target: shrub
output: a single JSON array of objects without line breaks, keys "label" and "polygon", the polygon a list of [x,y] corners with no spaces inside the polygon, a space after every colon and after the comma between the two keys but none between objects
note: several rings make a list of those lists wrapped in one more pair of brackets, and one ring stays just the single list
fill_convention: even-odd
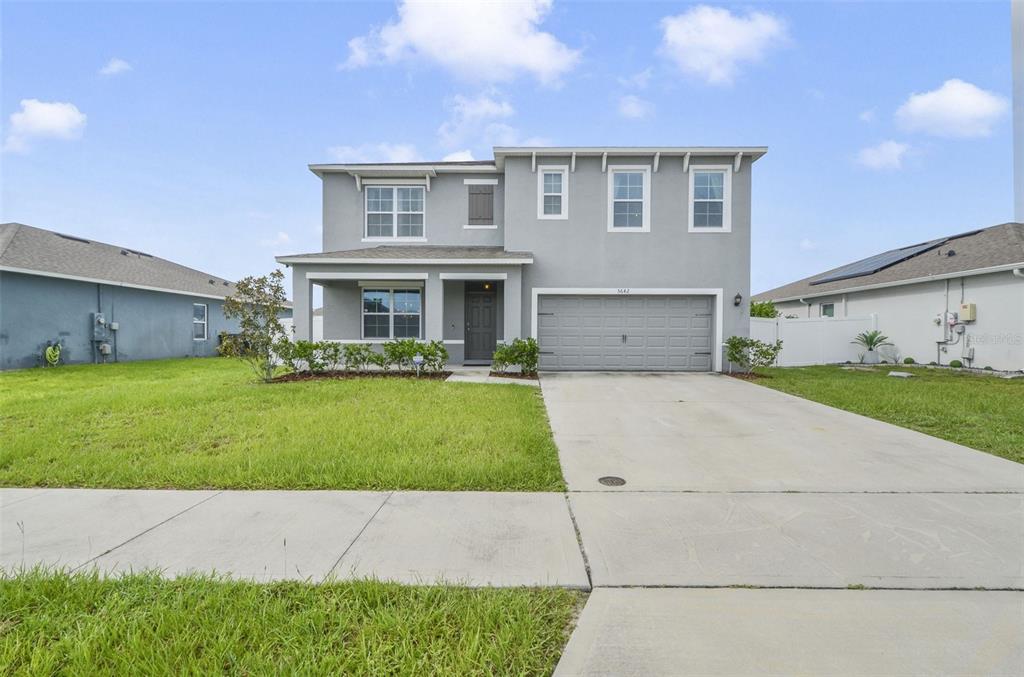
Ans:
[{"label": "shrub", "polygon": [[752,301],[750,304],[750,317],[765,318],[774,319],[780,315],[775,306],[773,301]]},{"label": "shrub", "polygon": [[987,366],[983,367],[983,370],[989,371],[993,371],[994,370],[992,366],[986,365]]},{"label": "shrub", "polygon": [[388,357],[385,353],[375,351],[371,349],[367,355],[369,364],[378,367],[384,371],[388,371],[390,369],[391,363]]},{"label": "shrub", "polygon": [[870,351],[876,350],[880,347],[894,345],[888,340],[888,336],[883,335],[878,329],[859,333],[851,343],[858,344]]},{"label": "shrub", "polygon": [[731,363],[736,364],[746,370],[769,367],[776,361],[784,343],[780,339],[773,343],[769,343],[746,337],[732,336],[725,341],[726,349],[726,357]]},{"label": "shrub", "polygon": [[911,357],[908,357],[904,358],[903,363],[906,364],[911,365],[916,364],[915,359]]},{"label": "shrub", "polygon": [[383,352],[389,364],[396,367],[401,370],[412,370],[416,368],[413,359],[420,351],[420,345],[414,338],[389,341],[383,344]]},{"label": "shrub", "polygon": [[268,275],[260,277],[246,277],[235,284],[235,294],[225,299],[222,310],[227,318],[239,318],[240,332],[223,343],[223,354],[244,360],[262,381],[268,382],[273,379],[277,364],[275,353],[275,345],[284,334],[279,318],[285,307],[286,296],[283,284],[284,276],[280,270],[275,270]]},{"label": "shrub", "polygon": [[320,341],[320,353],[324,368],[329,371],[335,371],[340,369],[343,363],[343,350],[342,345],[333,341],[325,341]]},{"label": "shrub", "polygon": [[437,373],[442,372],[447,364],[449,358],[449,354],[442,341],[435,340],[419,346],[419,353],[423,358],[422,369],[429,373]]},{"label": "shrub", "polygon": [[343,344],[342,350],[345,368],[348,371],[365,371],[367,367],[371,364],[371,355],[375,354],[372,348],[371,344],[365,343],[351,344]]},{"label": "shrub", "polygon": [[510,366],[518,366],[522,374],[535,375],[539,364],[539,345],[533,337],[526,339],[515,338],[510,344],[499,345],[495,351],[492,360],[492,367],[495,371],[506,372]]},{"label": "shrub", "polygon": [[949,362],[949,367],[955,368],[959,368],[958,369],[963,367],[963,363],[959,360],[958,359],[954,359]]},{"label": "shrub", "polygon": [[927,364],[930,366],[938,366],[937,362],[933,361],[931,361]]}]

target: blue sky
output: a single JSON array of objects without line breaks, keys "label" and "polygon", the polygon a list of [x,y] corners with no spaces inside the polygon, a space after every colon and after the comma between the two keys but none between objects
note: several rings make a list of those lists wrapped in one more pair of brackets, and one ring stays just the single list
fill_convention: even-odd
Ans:
[{"label": "blue sky", "polygon": [[535,1],[469,11],[379,3],[5,3],[2,10],[2,218],[136,248],[230,278],[269,271],[275,254],[320,250],[320,183],[305,167],[312,162],[490,156],[491,144],[542,142],[560,145],[768,145],[770,153],[755,165],[753,207],[753,287],[756,292],[887,248],[1010,220],[1012,209],[1010,3],[576,3]]}]

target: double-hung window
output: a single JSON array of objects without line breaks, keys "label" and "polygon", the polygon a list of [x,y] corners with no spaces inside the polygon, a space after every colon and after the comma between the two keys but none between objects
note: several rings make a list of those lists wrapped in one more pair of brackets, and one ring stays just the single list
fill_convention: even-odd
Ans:
[{"label": "double-hung window", "polygon": [[612,232],[648,232],[650,228],[650,211],[651,205],[650,194],[650,166],[608,166],[609,183],[608,230]]},{"label": "double-hung window", "polygon": [[362,319],[362,338],[367,339],[421,338],[422,316],[422,289],[373,289],[365,288],[362,293],[363,298]]},{"label": "double-hung window", "polygon": [[193,305],[192,331],[194,340],[207,340],[207,322],[208,308],[207,304],[201,304],[197,303]]},{"label": "double-hung window", "polygon": [[538,219],[568,219],[568,166],[547,166],[538,166]]},{"label": "double-hung window", "polygon": [[689,186],[690,201],[689,210],[689,232],[731,232],[731,188],[732,168],[728,166],[691,166]]},{"label": "double-hung window", "polygon": [[424,237],[425,190],[424,186],[366,186],[366,220],[365,237],[369,239],[394,239],[413,238],[420,239]]}]

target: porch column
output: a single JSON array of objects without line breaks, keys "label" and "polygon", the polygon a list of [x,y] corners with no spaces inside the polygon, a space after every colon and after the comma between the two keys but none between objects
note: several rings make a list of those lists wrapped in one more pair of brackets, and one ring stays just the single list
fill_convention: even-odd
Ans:
[{"label": "porch column", "polygon": [[295,340],[312,340],[312,302],[313,298],[312,289],[312,282],[306,277],[306,271],[293,266],[292,271],[293,299],[293,323]]},{"label": "porch column", "polygon": [[510,267],[503,285],[504,291],[503,297],[504,313],[504,337],[500,337],[507,343],[511,343],[514,338],[523,338],[521,327],[522,317],[522,276],[520,267]]},{"label": "porch column", "polygon": [[443,283],[438,272],[430,272],[425,282],[424,295],[425,329],[425,340],[443,340]]}]

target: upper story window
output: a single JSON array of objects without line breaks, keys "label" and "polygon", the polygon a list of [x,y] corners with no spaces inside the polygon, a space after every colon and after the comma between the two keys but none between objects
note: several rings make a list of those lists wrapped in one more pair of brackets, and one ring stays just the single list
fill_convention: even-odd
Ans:
[{"label": "upper story window", "polygon": [[650,166],[608,166],[609,183],[608,228],[609,232],[650,232]]},{"label": "upper story window", "polygon": [[689,193],[690,197],[689,214],[689,232],[731,232],[731,186],[732,168],[728,166],[690,166]]},{"label": "upper story window", "polygon": [[207,340],[207,324],[208,308],[207,304],[201,304],[197,303],[193,305],[193,318],[192,322],[193,336],[193,340]]},{"label": "upper story window", "polygon": [[548,165],[537,167],[538,183],[538,219],[568,219],[568,166],[554,166]]},{"label": "upper story window", "polygon": [[422,239],[424,235],[424,214],[425,190],[423,186],[366,186],[366,220],[365,237],[371,239],[390,239],[411,238]]}]

